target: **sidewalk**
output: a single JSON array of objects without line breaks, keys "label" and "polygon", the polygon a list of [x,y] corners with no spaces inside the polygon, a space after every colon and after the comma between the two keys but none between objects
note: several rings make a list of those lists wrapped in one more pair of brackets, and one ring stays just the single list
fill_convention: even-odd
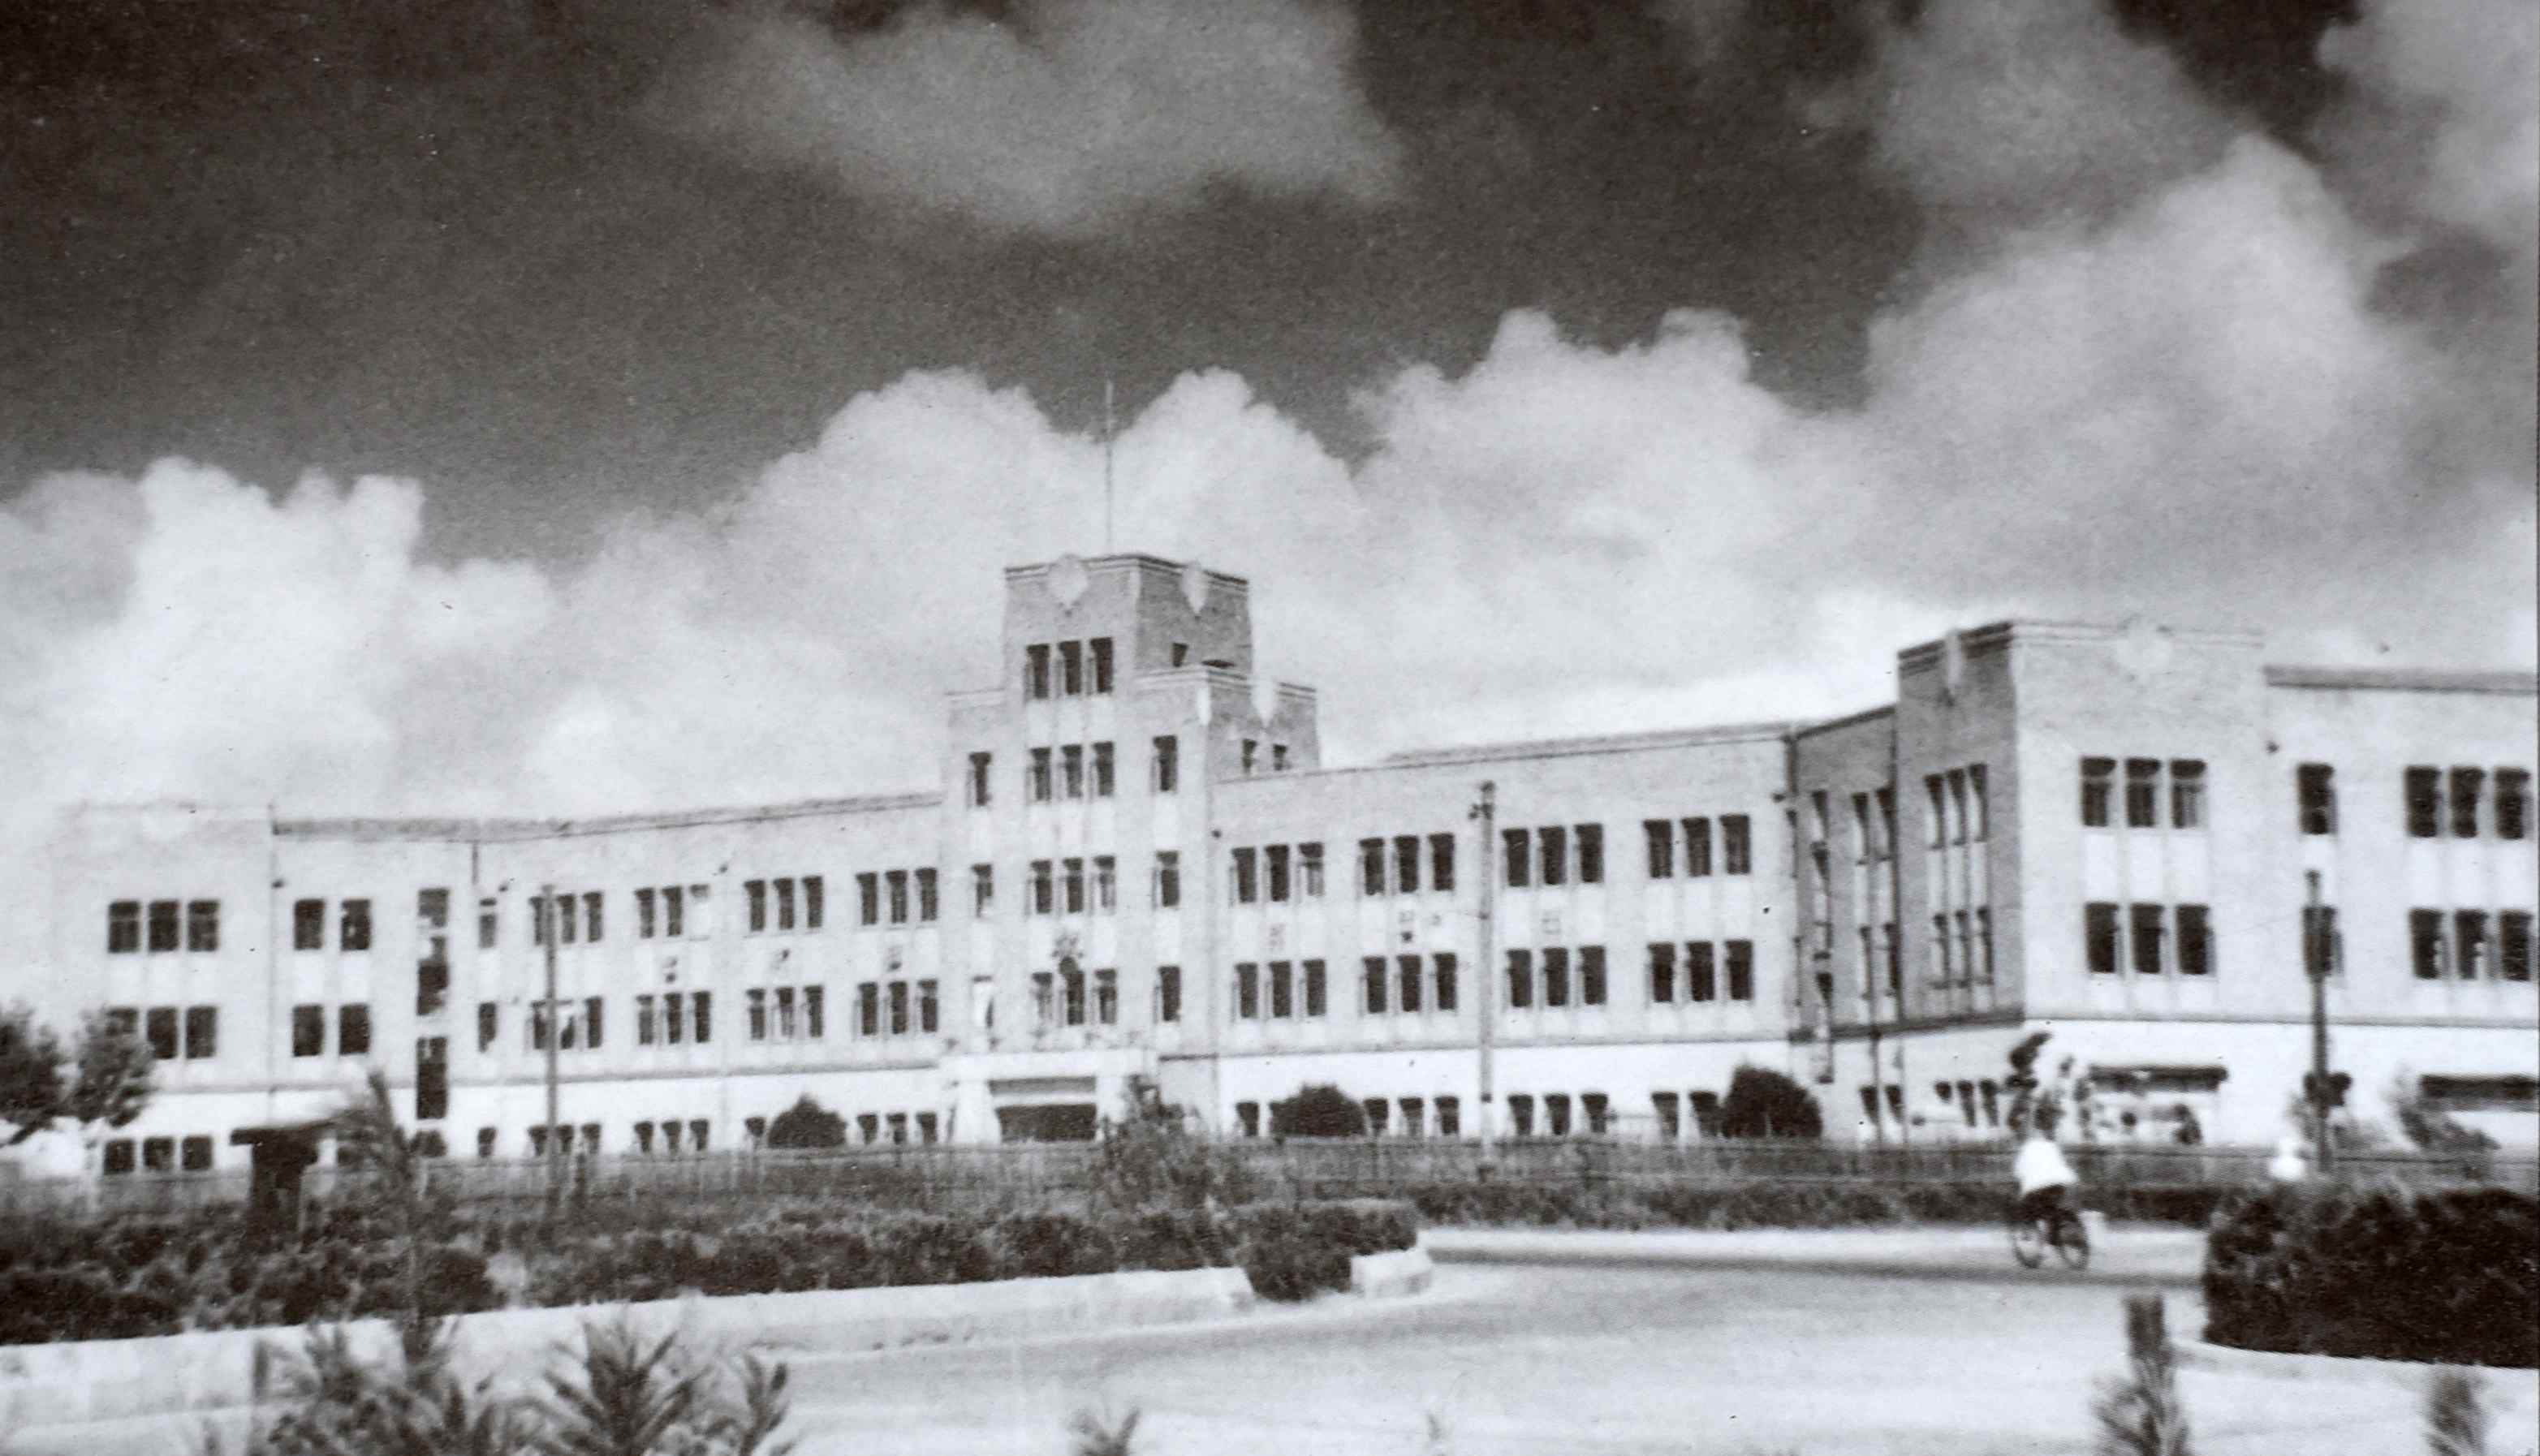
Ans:
[{"label": "sidewalk", "polygon": [[2088,1270],[2076,1274],[2053,1261],[2033,1272],[2015,1264],[2003,1229],[1979,1226],[1920,1226],[1819,1230],[1573,1230],[1430,1228],[1422,1238],[1433,1259],[1442,1264],[1555,1264],[1612,1267],[1683,1267],[1855,1274],[1910,1278],[1990,1281],[2027,1280],[2161,1287],[2195,1287],[2201,1272],[2205,1236],[2196,1229],[2119,1224],[2094,1246]]}]

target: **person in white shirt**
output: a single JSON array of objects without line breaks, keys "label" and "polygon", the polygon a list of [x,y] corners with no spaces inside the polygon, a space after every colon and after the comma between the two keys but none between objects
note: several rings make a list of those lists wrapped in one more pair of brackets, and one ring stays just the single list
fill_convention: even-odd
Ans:
[{"label": "person in white shirt", "polygon": [[2021,1218],[2031,1220],[2073,1213],[2072,1195],[2079,1178],[2054,1139],[2033,1128],[2016,1152],[2013,1173],[2018,1187]]}]

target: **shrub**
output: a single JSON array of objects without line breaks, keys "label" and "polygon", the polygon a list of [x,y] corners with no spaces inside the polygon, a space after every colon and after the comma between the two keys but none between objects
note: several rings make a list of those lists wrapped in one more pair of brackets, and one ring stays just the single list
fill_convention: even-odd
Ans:
[{"label": "shrub", "polygon": [[2218,1215],[2209,1233],[2204,1281],[2208,1313],[2207,1340],[2257,1350],[2501,1366],[2540,1366],[2540,1333],[2529,1313],[2540,1304],[2540,1200],[2512,1190],[2332,1186],[2275,1188],[2241,1199]]},{"label": "shrub", "polygon": [[842,1146],[845,1143],[845,1125],[842,1117],[823,1108],[807,1093],[795,1104],[772,1120],[767,1129],[766,1146],[776,1149],[826,1148]]},{"label": "shrub", "polygon": [[1771,1138],[1815,1139],[1822,1137],[1822,1115],[1812,1094],[1787,1075],[1761,1067],[1745,1064],[1734,1071],[1721,1106],[1721,1135],[1729,1138]]},{"label": "shrub", "polygon": [[1293,1097],[1272,1104],[1271,1130],[1274,1136],[1305,1138],[1347,1138],[1364,1136],[1369,1129],[1364,1108],[1331,1083],[1305,1085]]},{"label": "shrub", "polygon": [[1105,1224],[1076,1214],[1045,1213],[1010,1214],[993,1225],[989,1235],[996,1241],[999,1266],[1013,1277],[1057,1277],[1109,1273],[1121,1268],[1119,1245]]}]

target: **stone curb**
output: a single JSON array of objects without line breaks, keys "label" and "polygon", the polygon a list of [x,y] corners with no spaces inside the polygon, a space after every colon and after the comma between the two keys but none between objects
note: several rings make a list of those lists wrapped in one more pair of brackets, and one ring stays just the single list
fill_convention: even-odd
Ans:
[{"label": "stone curb", "polygon": [[1837,1250],[1727,1248],[1707,1249],[1676,1244],[1631,1245],[1605,1239],[1565,1245],[1559,1232],[1472,1245],[1447,1238],[1429,1247],[1439,1264],[1517,1266],[1534,1265],[1620,1269],[1704,1269],[1740,1273],[1773,1272],[1831,1274],[1952,1282],[2038,1282],[2179,1290],[2199,1287],[2201,1270],[2110,1267],[2103,1261],[2081,1273],[2056,1267],[2030,1271],[2017,1266],[2008,1250],[1942,1249],[1923,1255]]},{"label": "stone curb", "polygon": [[2470,1366],[2451,1367],[2436,1363],[2249,1350],[2173,1337],[2172,1343],[2184,1367],[2290,1380],[2362,1379],[2400,1384],[2421,1390],[2432,1375],[2444,1368],[2459,1368],[2502,1382],[2529,1383],[2535,1376],[2532,1370]]}]

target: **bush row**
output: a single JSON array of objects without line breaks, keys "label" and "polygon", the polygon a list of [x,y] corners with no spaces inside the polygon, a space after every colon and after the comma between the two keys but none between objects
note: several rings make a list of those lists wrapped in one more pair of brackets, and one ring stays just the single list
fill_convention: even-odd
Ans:
[{"label": "bush row", "polygon": [[[2011,1197],[1999,1182],[1883,1182],[1846,1181],[1720,1184],[1603,1181],[1578,1183],[1457,1181],[1407,1185],[1400,1194],[1432,1225],[1619,1228],[1830,1227],[1917,1222],[1985,1223],[2003,1220]],[[2224,1190],[2208,1187],[2084,1190],[2085,1205],[2120,1219],[2203,1225],[2225,1196]]]},{"label": "bush row", "polygon": [[[488,1252],[512,1254],[525,1272],[515,1297],[527,1305],[579,1305],[675,1297],[962,1283],[1129,1271],[1244,1267],[1264,1298],[1291,1299],[1349,1284],[1349,1256],[1412,1246],[1420,1224],[1407,1204],[1344,1200],[1111,1214],[1032,1212],[980,1219],[810,1205],[763,1211],[737,1224],[672,1219],[651,1228],[591,1228],[577,1221],[552,1232],[510,1221],[452,1219],[453,1236],[424,1249],[425,1312],[437,1316],[493,1308],[506,1301],[489,1269]],[[253,1249],[235,1215],[62,1225],[52,1240],[0,1239],[0,1345],[117,1338],[391,1314],[401,1298],[404,1245],[356,1215],[326,1219],[284,1247]]]},{"label": "bush row", "polygon": [[2540,1361],[2540,1199],[2500,1188],[2413,1190],[2398,1186],[2331,1186],[2277,1189],[2235,1201],[2210,1226],[2204,1277],[2208,1341],[2254,1350],[2452,1363],[2530,1367]]}]

